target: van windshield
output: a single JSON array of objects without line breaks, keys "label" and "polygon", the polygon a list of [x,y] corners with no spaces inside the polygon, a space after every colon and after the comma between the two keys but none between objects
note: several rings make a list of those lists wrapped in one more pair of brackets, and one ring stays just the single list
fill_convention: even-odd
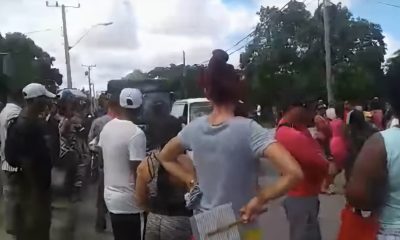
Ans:
[{"label": "van windshield", "polygon": [[179,118],[183,116],[184,112],[185,104],[183,103],[181,104],[173,104],[171,111],[171,115],[177,118]]},{"label": "van windshield", "polygon": [[196,103],[192,103],[190,106],[190,121],[202,116],[207,115],[212,112],[212,107],[210,102],[198,102]]}]

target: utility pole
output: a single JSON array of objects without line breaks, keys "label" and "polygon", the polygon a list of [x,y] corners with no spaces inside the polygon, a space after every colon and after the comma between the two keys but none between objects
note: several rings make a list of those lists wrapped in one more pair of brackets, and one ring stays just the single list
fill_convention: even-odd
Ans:
[{"label": "utility pole", "polygon": [[91,74],[91,70],[97,66],[95,65],[83,65],[82,63],[82,67],[88,68],[87,69],[87,71],[85,71],[85,75],[88,77],[89,91],[89,96],[90,110],[92,114],[94,110],[94,109],[92,93],[92,89]]},{"label": "utility pole", "polygon": [[186,98],[187,97],[187,93],[185,85],[186,71],[186,58],[185,51],[183,51],[183,65],[182,80],[181,84],[182,88],[183,98]]},{"label": "utility pole", "polygon": [[323,9],[324,29],[324,35],[325,53],[326,73],[326,84],[328,103],[334,103],[334,95],[332,87],[332,73],[331,58],[331,54],[330,33],[330,29],[329,18],[328,9],[329,1],[327,0],[323,0]]},{"label": "utility pole", "polygon": [[50,5],[48,1],[46,1],[46,6],[49,7],[61,7],[62,17],[63,27],[64,48],[65,54],[66,65],[67,77],[67,86],[68,88],[72,88],[72,82],[71,69],[70,56],[69,52],[70,48],[68,38],[67,26],[66,17],[66,8],[80,8],[80,3],[76,6],[67,6],[63,4],[60,6],[58,2],[57,1],[54,5]]}]

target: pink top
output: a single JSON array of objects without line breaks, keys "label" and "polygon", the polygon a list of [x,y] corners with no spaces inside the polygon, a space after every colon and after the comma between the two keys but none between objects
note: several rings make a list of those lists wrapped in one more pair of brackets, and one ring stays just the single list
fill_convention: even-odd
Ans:
[{"label": "pink top", "polygon": [[380,130],[384,130],[383,123],[383,111],[381,110],[375,110],[371,111],[372,113],[372,120],[376,127]]},{"label": "pink top", "polygon": [[331,154],[335,162],[339,168],[342,168],[348,156],[348,150],[346,138],[344,132],[344,124],[343,120],[339,119],[335,119],[330,122],[330,124],[332,132],[332,137],[330,140],[330,148]]}]

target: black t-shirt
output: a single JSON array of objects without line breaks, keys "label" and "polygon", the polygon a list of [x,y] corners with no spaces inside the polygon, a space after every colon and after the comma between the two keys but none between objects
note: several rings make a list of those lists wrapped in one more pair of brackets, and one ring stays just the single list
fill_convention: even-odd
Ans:
[{"label": "black t-shirt", "polygon": [[22,185],[23,191],[29,191],[27,192],[38,191],[38,193],[49,192],[51,183],[51,172],[52,164],[51,158],[50,143],[46,143],[46,139],[52,139],[45,135],[49,133],[49,132],[45,122],[39,119],[32,119],[21,116],[9,127],[7,132],[6,149],[6,159],[13,159],[14,164],[21,168],[22,172]]}]

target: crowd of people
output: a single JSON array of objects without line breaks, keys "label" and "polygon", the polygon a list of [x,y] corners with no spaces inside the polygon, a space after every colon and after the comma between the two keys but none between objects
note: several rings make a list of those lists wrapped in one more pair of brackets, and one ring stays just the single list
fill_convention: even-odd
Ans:
[{"label": "crowd of people", "polygon": [[[258,218],[272,200],[285,196],[283,205],[289,224],[291,240],[322,240],[319,222],[320,194],[334,194],[333,181],[343,171],[346,180],[345,191],[347,203],[342,212],[339,240],[362,239],[400,239],[400,151],[398,145],[400,138],[399,120],[400,106],[397,96],[400,91],[400,82],[390,82],[387,99],[391,106],[384,107],[378,98],[372,99],[364,112],[362,107],[346,102],[327,107],[321,100],[308,99],[306,94],[291,94],[281,105],[282,114],[275,129],[267,129],[247,117],[243,107],[244,97],[242,80],[232,66],[227,63],[229,55],[221,50],[215,50],[207,68],[201,74],[199,84],[214,108],[209,115],[197,118],[183,127],[181,121],[170,115],[168,109],[160,103],[153,103],[154,118],[149,120],[145,130],[136,123],[143,104],[143,95],[138,88],[126,88],[117,93],[110,93],[102,101],[106,112],[93,121],[86,107],[70,92],[64,91],[58,97],[39,84],[33,83],[9,94],[7,103],[0,114],[1,164],[6,231],[18,240],[50,240],[51,204],[56,188],[53,173],[57,169],[66,173],[61,185],[69,201],[79,201],[82,197],[88,165],[100,168],[97,196],[96,230],[100,232],[106,229],[106,219],[109,214],[115,240],[142,239],[150,240],[171,239],[196,239],[196,235],[192,230],[191,217],[229,203],[243,224],[239,228],[243,240],[249,232],[260,231],[263,227]],[[271,185],[261,187],[259,180],[260,161],[270,161],[281,174]]]}]

